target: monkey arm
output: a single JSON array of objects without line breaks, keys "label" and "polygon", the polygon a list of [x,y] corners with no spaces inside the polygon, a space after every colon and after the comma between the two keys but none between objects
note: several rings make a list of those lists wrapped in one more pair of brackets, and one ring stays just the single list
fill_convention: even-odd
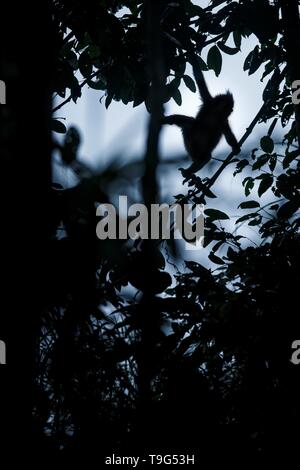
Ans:
[{"label": "monkey arm", "polygon": [[228,121],[226,121],[223,132],[226,140],[229,145],[231,146],[233,151],[237,154],[240,152],[240,147],[237,140],[232,131],[229,125]]},{"label": "monkey arm", "polygon": [[198,59],[197,55],[190,53],[189,52],[188,57],[193,69],[194,78],[195,78],[199,91],[201,97],[203,101],[203,103],[206,103],[212,99],[212,97],[209,91]]},{"label": "monkey arm", "polygon": [[[208,89],[201,67],[199,63],[197,54],[190,51],[188,53],[188,58],[192,66],[193,70],[194,77],[198,86],[199,92],[204,104],[206,104],[212,100],[212,97]],[[237,155],[240,151],[240,147],[229,125],[228,121],[226,121],[223,132],[227,142],[232,148]]]},{"label": "monkey arm", "polygon": [[194,118],[183,115],[180,115],[177,114],[168,116],[162,118],[162,124],[165,124],[176,125],[181,128],[185,128],[190,126],[194,121]]}]

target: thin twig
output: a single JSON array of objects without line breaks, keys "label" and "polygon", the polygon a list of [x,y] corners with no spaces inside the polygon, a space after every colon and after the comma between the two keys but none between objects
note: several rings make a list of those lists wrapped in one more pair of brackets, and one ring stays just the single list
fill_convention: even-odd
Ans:
[{"label": "thin twig", "polygon": [[[80,89],[82,89],[88,82],[90,80],[99,74],[101,69],[98,69],[98,70],[94,72],[79,85]],[[61,103],[52,110],[52,114],[53,113],[57,111],[63,107],[66,104],[71,101],[73,95],[71,93],[68,98],[67,98]]]}]

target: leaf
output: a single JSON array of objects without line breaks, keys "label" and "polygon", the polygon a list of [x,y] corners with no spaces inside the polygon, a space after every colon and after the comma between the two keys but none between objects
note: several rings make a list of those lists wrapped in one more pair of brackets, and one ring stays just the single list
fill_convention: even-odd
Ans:
[{"label": "leaf", "polygon": [[262,220],[262,216],[259,215],[258,217],[248,223],[249,226],[255,226],[260,224]]},{"label": "leaf", "polygon": [[239,52],[239,48],[233,48],[228,46],[220,41],[217,43],[219,48],[225,53],[229,55],[234,55]]},{"label": "leaf", "polygon": [[222,265],[226,264],[225,263],[221,258],[217,256],[213,253],[210,253],[208,257],[210,260],[211,261],[215,264]]},{"label": "leaf", "polygon": [[70,88],[73,101],[76,103],[78,98],[80,97],[82,93],[81,88],[77,79],[74,75],[71,80]]},{"label": "leaf", "polygon": [[242,40],[241,34],[239,30],[235,30],[233,33],[233,38],[236,48],[240,49],[241,43],[241,38]]},{"label": "leaf", "polygon": [[190,76],[186,75],[184,75],[183,78],[185,84],[187,88],[189,88],[192,92],[196,92],[196,86],[194,81]]},{"label": "leaf", "polygon": [[226,0],[212,0],[212,8],[214,8],[226,2],[224,1]]},{"label": "leaf", "polygon": [[280,207],[277,213],[278,217],[287,218],[287,219],[291,217],[299,208],[299,204],[294,201],[288,201]]},{"label": "leaf", "polygon": [[277,184],[276,182],[277,189],[281,195],[285,197],[287,199],[292,199],[292,197],[293,191],[289,182],[289,179],[287,175],[285,174],[280,174],[277,179]]},{"label": "leaf", "polygon": [[272,172],[274,171],[277,163],[277,155],[272,155],[269,161],[269,167]]},{"label": "leaf", "polygon": [[255,213],[250,213],[252,214],[247,214],[237,219],[235,223],[236,224],[243,222],[252,218],[256,217],[257,214]]},{"label": "leaf", "polygon": [[220,247],[224,244],[224,240],[222,240],[218,242],[212,247],[212,252],[215,253],[217,252],[215,251],[218,251]]},{"label": "leaf", "polygon": [[[269,80],[263,92],[263,99],[265,102],[269,100],[277,101],[275,100],[277,100],[279,96],[280,90],[278,86],[278,81],[280,74],[279,69],[275,69],[273,74]],[[270,116],[271,117],[274,115]]]},{"label": "leaf", "polygon": [[177,77],[175,78],[167,84],[167,91],[170,98],[171,98],[176,90],[178,90],[179,87],[181,82],[181,78],[179,77]]},{"label": "leaf", "polygon": [[136,107],[139,106],[142,102],[143,104],[146,94],[144,91],[137,88],[135,89],[134,90],[134,94],[133,107]]},{"label": "leaf", "polygon": [[182,102],[182,97],[180,92],[178,89],[174,91],[172,96],[177,105],[181,106]]},{"label": "leaf", "polygon": [[258,189],[258,194],[260,198],[272,185],[273,183],[273,176],[271,175],[264,175],[264,177],[261,182]]},{"label": "leaf", "polygon": [[113,98],[113,94],[111,94],[109,93],[106,98],[105,101],[105,108],[107,109],[111,103]]},{"label": "leaf", "polygon": [[260,206],[259,202],[255,201],[247,201],[242,203],[241,203],[238,207],[242,209],[251,209],[260,207]]},{"label": "leaf", "polygon": [[133,99],[132,88],[131,83],[126,82],[125,84],[124,82],[120,89],[120,93],[121,99],[124,104],[128,104]]},{"label": "leaf", "polygon": [[216,240],[214,238],[214,234],[212,230],[205,230],[203,246],[205,249],[212,241]]},{"label": "leaf", "polygon": [[236,170],[234,172],[233,176],[236,176],[237,174],[242,172],[245,167],[249,165],[249,163],[247,159],[241,159],[243,160],[239,160],[236,166]]},{"label": "leaf", "polygon": [[243,70],[245,71],[249,70],[251,61],[252,59],[253,51],[251,51],[246,58],[244,62]]},{"label": "leaf", "polygon": [[228,250],[227,251],[227,258],[230,260],[234,260],[236,258],[237,254],[238,253],[234,250],[233,249],[233,248],[229,246]]},{"label": "leaf", "polygon": [[185,71],[186,67],[186,63],[183,56],[175,56],[174,58],[173,56],[171,63],[170,62],[170,67],[173,71],[174,70],[176,77],[181,78],[183,75]]},{"label": "leaf", "polygon": [[91,60],[89,55],[87,51],[85,49],[85,51],[81,53],[78,63],[80,72],[81,72],[82,76],[86,78],[90,76],[92,72],[93,68]]},{"label": "leaf", "polygon": [[274,144],[273,139],[269,136],[264,136],[260,141],[260,145],[263,151],[269,154],[273,152],[274,148]]},{"label": "leaf", "polygon": [[[165,97],[164,102],[166,102],[172,98],[173,98],[175,102],[179,105],[182,102],[181,95],[178,89],[180,85],[181,79],[180,77],[176,77],[169,83],[167,85],[165,89]],[[149,98],[147,98],[146,101],[149,101]]]},{"label": "leaf", "polygon": [[288,152],[287,150],[286,155],[282,163],[284,169],[288,168],[290,164],[293,160],[299,156],[299,150],[295,150],[291,152]]},{"label": "leaf", "polygon": [[262,154],[253,165],[252,167],[252,171],[259,169],[267,163],[269,159],[270,158],[268,154]]},{"label": "leaf", "polygon": [[258,69],[262,63],[262,60],[259,54],[259,48],[257,45],[248,55],[244,63],[244,71],[249,70],[248,74],[251,75],[255,73]]},{"label": "leaf", "polygon": [[199,274],[203,275],[208,276],[210,273],[209,269],[206,268],[200,264],[194,261],[185,261],[184,263],[186,267],[190,270],[195,274]]},{"label": "leaf", "polygon": [[220,73],[222,68],[222,56],[220,52],[220,51],[216,45],[215,45],[208,51],[207,62],[208,68],[214,70],[214,71],[217,77]]},{"label": "leaf", "polygon": [[229,216],[223,212],[219,210],[215,209],[207,209],[203,212],[212,220],[228,220],[229,218]]},{"label": "leaf", "polygon": [[251,157],[254,161],[256,157],[256,153],[258,150],[258,148],[254,148],[253,150],[252,148]]},{"label": "leaf", "polygon": [[105,90],[106,88],[106,83],[101,79],[96,80],[94,81],[91,79],[87,79],[87,85],[91,88],[97,90]]},{"label": "leaf", "polygon": [[288,123],[294,111],[294,108],[292,104],[290,103],[289,102],[283,109],[281,117],[281,123],[284,128]]},{"label": "leaf", "polygon": [[65,55],[65,59],[75,71],[76,70],[78,69],[78,63],[77,56],[75,52],[71,50],[68,50]]},{"label": "leaf", "polygon": [[268,132],[268,136],[270,136],[270,138],[272,134],[278,121],[278,118],[275,118],[269,128]]},{"label": "leaf", "polygon": [[250,193],[254,186],[254,180],[251,178],[249,178],[245,186],[245,194],[247,197],[251,194]]},{"label": "leaf", "polygon": [[51,122],[51,127],[52,131],[63,134],[67,132],[66,126],[60,121],[55,119],[52,119]]}]

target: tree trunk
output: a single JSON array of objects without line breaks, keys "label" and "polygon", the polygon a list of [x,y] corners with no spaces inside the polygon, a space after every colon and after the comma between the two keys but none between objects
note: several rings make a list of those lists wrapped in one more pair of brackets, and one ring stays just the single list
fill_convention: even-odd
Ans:
[{"label": "tree trunk", "polygon": [[[52,50],[54,45],[48,2],[6,2],[5,11],[1,13],[0,43],[0,79],[4,81],[6,89],[6,104],[0,104],[0,146],[2,179],[1,184],[1,272],[2,286],[0,326],[0,339],[5,342],[7,354],[6,365],[0,365],[0,414],[1,428],[5,441],[13,446],[14,452],[10,456],[10,463],[16,457],[34,456],[34,431],[32,423],[32,405],[34,385],[34,364],[38,325],[43,303],[43,293],[47,268],[44,261],[50,233],[49,227],[50,191],[50,136],[49,125],[51,113],[51,74],[53,70]],[[6,448],[1,439],[1,453]],[[27,437],[30,441],[25,443]]]}]

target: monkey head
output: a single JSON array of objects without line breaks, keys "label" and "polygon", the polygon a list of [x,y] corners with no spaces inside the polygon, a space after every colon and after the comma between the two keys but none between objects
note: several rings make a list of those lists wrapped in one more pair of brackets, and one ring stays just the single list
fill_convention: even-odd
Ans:
[{"label": "monkey head", "polygon": [[215,111],[216,112],[225,117],[226,119],[232,113],[234,106],[234,101],[233,96],[229,91],[225,94],[216,95],[213,99],[213,104]]}]

